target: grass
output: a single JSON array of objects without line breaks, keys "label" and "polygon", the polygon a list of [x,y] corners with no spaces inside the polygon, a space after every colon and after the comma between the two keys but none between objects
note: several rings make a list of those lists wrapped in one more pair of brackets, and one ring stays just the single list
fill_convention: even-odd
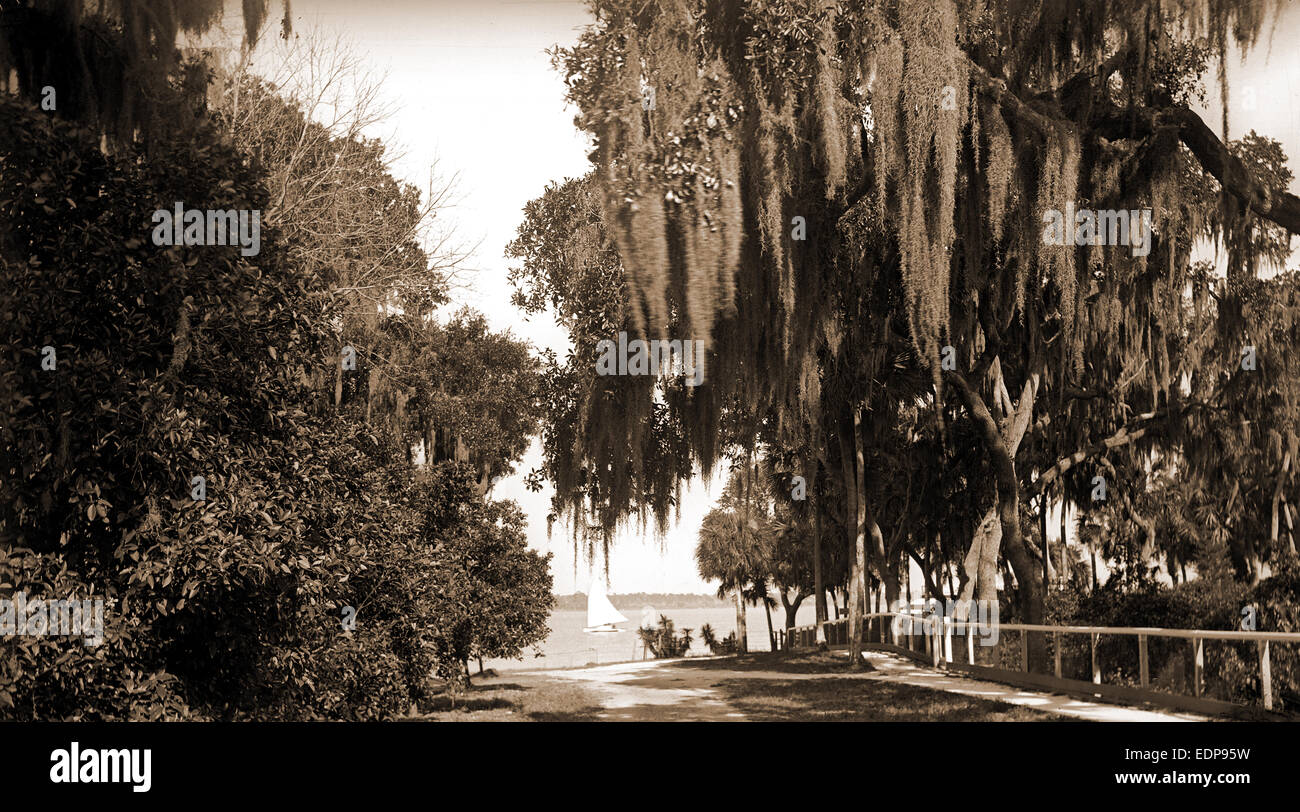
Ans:
[{"label": "grass", "polygon": [[780,680],[751,678],[725,680],[713,686],[722,691],[726,700],[750,720],[759,721],[986,722],[1071,721],[1067,718],[1003,702],[987,700],[902,684],[863,679],[824,679]]},{"label": "grass", "polygon": [[[761,721],[1074,721],[1062,716],[1007,703],[903,684],[866,678],[873,670],[868,664],[855,679],[842,653],[809,651],[794,653],[761,653],[732,657],[671,661],[619,681],[638,690],[708,690],[713,704],[695,706],[689,701],[621,708],[619,718],[648,720],[693,719],[706,712],[719,719],[717,699],[748,720]],[[579,681],[520,672],[482,681],[457,697],[443,694],[418,718],[433,721],[596,721],[604,713],[598,698]]]},{"label": "grass", "polygon": [[[809,650],[797,652],[766,652],[737,655],[731,658],[682,660],[666,664],[665,668],[682,668],[712,670],[724,669],[729,671],[746,672],[757,671],[804,674],[831,673],[848,673],[848,661],[846,656],[838,652]],[[864,664],[861,673],[869,673],[875,669],[869,664]]]},{"label": "grass", "polygon": [[[1070,717],[1044,712],[1005,702],[974,697],[910,685],[867,679],[853,679],[843,652],[808,651],[792,653],[762,653],[741,655],[727,661],[679,662],[669,667],[725,670],[742,674],[749,672],[784,673],[803,675],[827,674],[828,679],[798,679],[784,680],[761,677],[724,679],[712,685],[728,703],[753,721],[877,721],[900,722],[923,721],[1077,721]],[[867,663],[859,673],[868,674],[875,670]]]},{"label": "grass", "polygon": [[436,697],[417,719],[426,721],[593,721],[601,709],[589,692],[570,682],[529,675],[521,675],[510,682],[477,684],[457,696],[445,693]]}]

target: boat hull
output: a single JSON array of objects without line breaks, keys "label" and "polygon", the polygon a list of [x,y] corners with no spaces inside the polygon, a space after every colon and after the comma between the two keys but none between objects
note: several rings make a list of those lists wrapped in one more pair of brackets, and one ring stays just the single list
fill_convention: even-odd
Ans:
[{"label": "boat hull", "polygon": [[596,627],[584,627],[583,632],[591,634],[600,634],[623,633],[625,630],[613,627],[614,626],[598,626]]}]

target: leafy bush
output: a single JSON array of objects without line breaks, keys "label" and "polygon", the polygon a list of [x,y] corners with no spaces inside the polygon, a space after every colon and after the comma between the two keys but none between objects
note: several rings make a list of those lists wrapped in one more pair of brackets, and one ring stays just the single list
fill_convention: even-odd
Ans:
[{"label": "leafy bush", "polygon": [[[329,303],[321,281],[295,264],[273,229],[263,228],[261,254],[244,258],[237,247],[156,247],[150,241],[150,213],[182,200],[187,208],[264,209],[268,199],[254,164],[205,129],[151,142],[149,152],[103,154],[94,135],[0,96],[0,596],[105,599],[105,641],[96,647],[68,637],[7,638],[0,666],[0,716],[21,719],[391,719],[429,696],[432,674],[462,662],[467,652],[504,657],[544,635],[550,583],[543,558],[524,550],[518,510],[477,497],[473,471],[453,463],[413,472],[400,437],[346,414],[321,413],[310,384],[315,366],[338,364]],[[450,611],[452,601],[483,602],[491,617]],[[190,498],[195,476],[206,479],[206,499]],[[356,630],[343,628],[342,607],[356,609]],[[55,370],[41,368],[45,345],[56,351]],[[511,604],[511,588],[527,606]]]},{"label": "leafy bush", "polygon": [[[1279,565],[1271,577],[1263,580],[1247,594],[1242,605],[1251,604],[1257,609],[1256,626],[1259,631],[1300,632],[1300,565],[1288,560]],[[1258,645],[1243,643],[1220,644],[1206,646],[1206,667],[1215,669],[1221,674],[1228,698],[1242,702],[1258,702],[1261,692]],[[1275,701],[1293,711],[1300,711],[1300,644],[1276,644],[1270,645],[1271,680]]]},{"label": "leafy bush", "polygon": [[685,656],[690,647],[692,640],[690,629],[682,629],[680,635],[676,633],[674,622],[665,615],[661,615],[657,627],[646,626],[638,629],[638,636],[655,658],[672,658]]},{"label": "leafy bush", "polygon": [[[1254,605],[1257,631],[1300,631],[1300,568],[1292,562],[1282,562],[1272,577],[1263,580],[1253,589],[1229,578],[1200,579],[1170,587],[1154,585],[1139,592],[1123,592],[1109,584],[1089,594],[1080,589],[1054,590],[1049,601],[1049,623],[1066,625],[1125,626],[1240,631],[1243,607]],[[1258,703],[1261,692],[1258,648],[1256,644],[1208,640],[1204,642],[1204,695],[1242,703]],[[1191,642],[1179,639],[1148,638],[1148,654],[1151,679],[1157,689],[1191,694],[1193,657]],[[1137,637],[1112,635],[1099,638],[1098,659],[1106,682],[1135,685],[1140,681]],[[1271,646],[1272,679],[1275,698],[1300,697],[1300,652],[1294,644]],[[1085,635],[1064,635],[1062,642],[1064,659],[1080,668],[1090,668],[1090,642]]]},{"label": "leafy bush", "polygon": [[719,655],[736,653],[738,649],[735,632],[730,632],[723,640],[718,640],[715,632],[711,625],[706,623],[700,629],[701,638],[712,654]]}]

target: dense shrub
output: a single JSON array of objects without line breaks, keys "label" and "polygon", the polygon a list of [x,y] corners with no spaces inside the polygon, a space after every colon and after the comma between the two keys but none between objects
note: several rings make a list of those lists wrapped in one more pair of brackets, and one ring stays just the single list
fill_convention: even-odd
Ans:
[{"label": "dense shrub", "polygon": [[[1254,605],[1257,631],[1300,631],[1300,567],[1283,561],[1274,575],[1252,588],[1226,577],[1200,579],[1168,587],[1153,585],[1141,591],[1125,592],[1108,584],[1092,593],[1073,588],[1054,590],[1049,599],[1049,623],[1063,625],[1117,626],[1221,630],[1241,630],[1243,608]],[[1261,693],[1258,645],[1208,640],[1204,644],[1205,695],[1243,703],[1258,703]],[[1147,639],[1151,680],[1157,689],[1191,694],[1193,652],[1190,640],[1154,638]],[[1132,636],[1101,636],[1098,645],[1098,659],[1106,682],[1137,685],[1140,677],[1137,638]],[[1294,707],[1300,704],[1300,652],[1294,644],[1274,644],[1270,651],[1274,696]],[[1063,636],[1063,657],[1067,676],[1091,678],[1079,672],[1091,664],[1090,642],[1084,634]]]},{"label": "dense shrub", "polygon": [[719,640],[711,625],[706,623],[700,628],[701,639],[713,655],[735,654],[738,649],[735,632],[729,632],[725,638]]},{"label": "dense shrub", "polygon": [[649,652],[656,658],[672,658],[686,656],[692,642],[691,629],[683,629],[678,633],[672,620],[665,615],[661,615],[657,626],[647,626],[638,629],[638,636]]},{"label": "dense shrub", "polygon": [[[207,130],[152,142],[148,153],[103,154],[94,135],[0,96],[0,596],[105,599],[105,642],[86,647],[79,638],[19,636],[5,639],[0,660],[0,717],[25,719],[390,718],[425,699],[440,657],[511,650],[543,635],[550,581],[543,558],[523,550],[522,521],[508,508],[476,497],[471,470],[451,464],[414,472],[398,438],[357,418],[315,411],[310,370],[336,356],[329,301],[318,279],[294,265],[272,229],[262,227],[260,254],[244,258],[237,247],[157,247],[150,242],[151,215],[158,208],[263,209],[267,198],[255,166]],[[477,544],[485,566],[506,555],[495,584],[514,582],[533,606],[514,610],[500,594],[491,605],[503,620],[456,626],[462,645],[442,646],[443,597],[476,586],[477,569],[452,562]],[[206,499],[190,498],[195,476],[206,478]],[[45,345],[58,353],[54,371],[41,368]],[[356,610],[355,630],[342,627],[344,606]]]}]

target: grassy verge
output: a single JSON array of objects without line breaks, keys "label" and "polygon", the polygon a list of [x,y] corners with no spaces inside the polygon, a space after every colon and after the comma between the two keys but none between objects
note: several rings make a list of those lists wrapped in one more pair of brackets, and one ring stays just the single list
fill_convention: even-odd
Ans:
[{"label": "grassy verge", "polygon": [[529,675],[520,675],[503,681],[478,684],[457,696],[446,694],[436,697],[419,719],[426,721],[587,721],[595,719],[601,709],[589,692],[570,682]]},{"label": "grassy verge", "polygon": [[[739,672],[773,672],[799,674],[820,674],[845,673],[849,671],[847,657],[842,653],[830,651],[821,652],[809,650],[796,652],[759,652],[724,658],[691,658],[671,662],[669,667],[676,668],[715,670],[720,669]],[[861,673],[869,673],[875,669],[865,663]]]},{"label": "grassy verge", "polygon": [[[868,679],[853,679],[842,676],[850,673],[846,657],[836,652],[766,653],[743,655],[724,662],[678,663],[673,667],[723,669],[737,674],[737,678],[725,679],[711,685],[730,704],[752,721],[1078,721],[1068,717],[995,700],[988,700],[932,689]],[[786,680],[742,675],[755,672],[807,675],[827,674],[827,679],[803,678]],[[873,669],[867,664],[861,673],[869,674]]]},{"label": "grassy verge", "polygon": [[[843,655],[831,652],[745,654],[739,657],[673,660],[607,685],[607,690],[621,684],[640,690],[695,690],[712,695],[712,705],[698,709],[718,718],[716,700],[720,701],[752,721],[1075,721],[1066,717],[1003,702],[868,678],[870,665],[861,672],[864,678],[854,678]],[[482,681],[460,696],[442,695],[418,718],[431,721],[595,721],[603,714],[598,697],[578,681],[539,674],[514,673]],[[693,719],[700,714],[686,701],[648,705],[625,718],[650,720]]]},{"label": "grassy verge", "polygon": [[987,700],[907,685],[863,679],[823,679],[779,680],[754,678],[726,680],[716,685],[728,702],[752,721],[864,721],[897,722],[936,721],[946,722],[1049,721],[1074,721],[1068,718],[998,701]]}]

